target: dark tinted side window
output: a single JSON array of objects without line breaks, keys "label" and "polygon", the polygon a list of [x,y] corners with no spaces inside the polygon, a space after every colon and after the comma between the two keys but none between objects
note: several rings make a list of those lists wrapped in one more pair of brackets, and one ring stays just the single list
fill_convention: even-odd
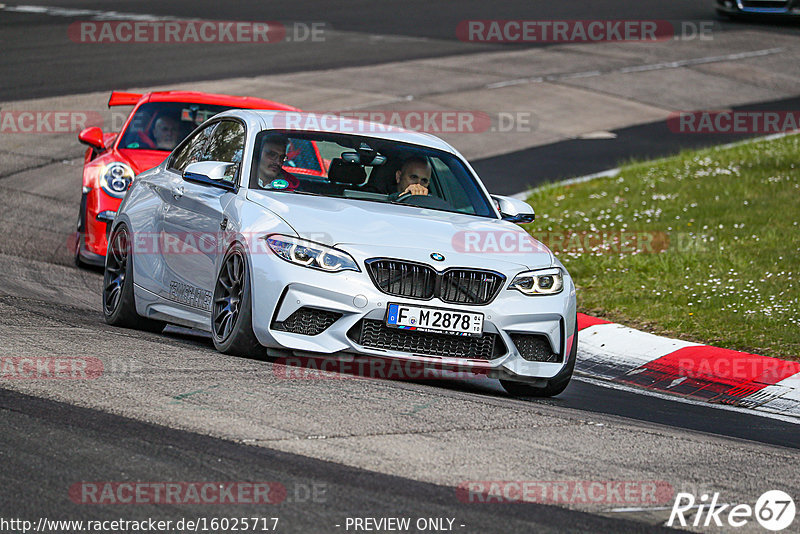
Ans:
[{"label": "dark tinted side window", "polygon": [[240,123],[235,121],[221,121],[211,136],[206,148],[203,161],[219,161],[237,164],[224,175],[227,181],[233,182],[237,172],[241,165],[244,150],[245,134],[244,126]]},{"label": "dark tinted side window", "polygon": [[204,151],[208,140],[219,123],[214,123],[197,132],[192,136],[188,140],[174,156],[169,166],[171,168],[181,172],[191,163],[205,160],[204,155]]}]

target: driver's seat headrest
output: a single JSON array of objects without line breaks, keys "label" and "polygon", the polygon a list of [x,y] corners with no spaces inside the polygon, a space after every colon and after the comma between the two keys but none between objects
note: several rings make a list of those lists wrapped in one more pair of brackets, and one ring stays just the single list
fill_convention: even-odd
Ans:
[{"label": "driver's seat headrest", "polygon": [[331,162],[328,172],[329,181],[342,184],[357,185],[362,184],[366,179],[366,173],[363,167],[359,164],[345,161],[340,158],[333,158]]}]

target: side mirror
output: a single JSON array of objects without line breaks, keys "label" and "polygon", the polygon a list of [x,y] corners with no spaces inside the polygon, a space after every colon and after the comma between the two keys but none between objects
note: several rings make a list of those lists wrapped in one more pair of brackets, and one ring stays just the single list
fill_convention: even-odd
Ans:
[{"label": "side mirror", "polygon": [[90,127],[83,130],[79,133],[78,138],[80,142],[87,145],[100,150],[105,150],[102,128],[95,126],[94,127]]},{"label": "side mirror", "polygon": [[228,190],[232,191],[236,189],[235,178],[238,168],[238,164],[233,163],[214,161],[204,161],[189,164],[183,172],[183,178],[186,180],[222,188]]},{"label": "side mirror", "polygon": [[535,219],[535,213],[533,207],[524,201],[504,196],[492,195],[492,198],[495,202],[501,214],[503,220],[519,224],[532,223]]}]

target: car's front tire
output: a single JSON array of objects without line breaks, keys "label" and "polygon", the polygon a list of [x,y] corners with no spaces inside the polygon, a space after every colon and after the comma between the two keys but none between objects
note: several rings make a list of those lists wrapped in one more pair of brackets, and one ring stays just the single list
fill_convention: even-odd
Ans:
[{"label": "car's front tire", "polygon": [[114,231],[109,242],[104,272],[103,295],[103,309],[105,320],[110,325],[153,332],[161,332],[165,326],[163,322],[142,317],[137,314],[135,304],[133,289],[133,270],[129,232],[125,224],[120,224]]},{"label": "car's front tire", "polygon": [[574,370],[577,355],[578,335],[577,319],[576,323],[572,347],[568,359],[567,365],[557,374],[548,380],[546,387],[536,387],[525,383],[501,379],[500,382],[504,389],[512,396],[527,397],[550,397],[555,396],[563,392],[571,380]]},{"label": "car's front tire", "polygon": [[81,250],[83,243],[84,239],[84,235],[79,228],[75,235],[75,242],[73,252],[73,261],[75,266],[81,268],[86,267],[81,257]]},{"label": "car's front tire", "polygon": [[76,239],[73,252],[74,252],[74,264],[78,267],[82,267],[86,266],[81,257],[81,252],[85,242],[85,236],[84,232],[85,224],[85,215],[86,195],[85,192],[82,196],[78,219],[75,239]]},{"label": "car's front tire", "polygon": [[233,245],[226,255],[218,274],[213,296],[211,324],[213,342],[217,350],[224,353],[241,356],[260,356],[263,350],[253,331],[252,322],[251,287],[248,264],[246,260],[244,247],[237,243]]}]

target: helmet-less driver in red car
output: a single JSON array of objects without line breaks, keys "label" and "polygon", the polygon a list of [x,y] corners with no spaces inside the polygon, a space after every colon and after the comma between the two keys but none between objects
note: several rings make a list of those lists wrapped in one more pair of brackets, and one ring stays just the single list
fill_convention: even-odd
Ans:
[{"label": "helmet-less driver in red car", "polygon": [[141,137],[144,142],[149,144],[151,149],[171,151],[176,146],[180,139],[180,126],[179,121],[172,117],[167,115],[160,115],[152,121],[153,125],[146,132],[142,132]]}]

